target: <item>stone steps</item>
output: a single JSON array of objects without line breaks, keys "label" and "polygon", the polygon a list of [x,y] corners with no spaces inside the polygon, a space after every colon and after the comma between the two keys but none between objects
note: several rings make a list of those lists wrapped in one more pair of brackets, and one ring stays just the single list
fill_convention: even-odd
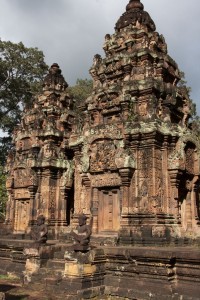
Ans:
[{"label": "stone steps", "polygon": [[51,269],[55,269],[64,270],[65,264],[64,258],[63,260],[59,259],[52,259],[51,261],[51,259],[47,262],[47,266],[46,267]]},{"label": "stone steps", "polygon": [[63,249],[62,250],[58,252],[54,252],[54,259],[59,259],[57,260],[62,259],[64,258],[65,251],[67,250]]},{"label": "stone steps", "polygon": [[90,240],[92,245],[97,246],[115,246],[118,242],[118,236],[115,234],[111,235],[95,235],[91,236],[91,239]]}]

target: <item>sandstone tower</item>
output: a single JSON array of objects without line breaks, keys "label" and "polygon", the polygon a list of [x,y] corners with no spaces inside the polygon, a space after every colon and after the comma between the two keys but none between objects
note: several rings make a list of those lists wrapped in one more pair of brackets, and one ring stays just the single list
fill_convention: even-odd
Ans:
[{"label": "sandstone tower", "polygon": [[73,156],[68,148],[68,140],[71,132],[74,115],[72,111],[73,105],[73,101],[67,92],[67,84],[61,74],[61,70],[57,64],[53,64],[43,82],[43,93],[33,99],[32,107],[24,111],[21,122],[13,134],[13,139],[15,146],[15,151],[10,153],[7,164],[7,169],[9,173],[7,184],[9,199],[7,206],[6,222],[16,234],[27,233],[36,220],[38,215],[43,214],[46,218],[53,234],[69,224],[70,220],[70,213],[73,208],[69,206],[74,202],[70,199],[73,188],[73,177],[74,169]]},{"label": "sandstone tower", "polygon": [[117,21],[114,35],[106,34],[104,46],[105,58],[95,54],[90,73],[93,79],[93,92],[80,108],[84,115],[83,122],[78,122],[73,112],[73,101],[66,91],[67,85],[58,66],[54,64],[44,81],[42,94],[34,100],[32,108],[24,112],[21,124],[14,134],[15,152],[8,157],[9,176],[7,182],[9,197],[6,221],[15,233],[24,233],[28,231],[40,213],[44,214],[52,231],[52,234],[66,232],[69,224],[75,225],[79,214],[84,213],[92,219],[93,236],[118,236],[121,243],[150,243],[161,240],[170,241],[177,238],[189,237],[193,238],[200,235],[199,211],[199,159],[200,155],[198,139],[188,122],[190,115],[190,100],[186,90],[179,86],[180,72],[177,65],[169,55],[164,37],[157,32],[153,21],[139,0],[131,0],[127,6],[126,11]]}]

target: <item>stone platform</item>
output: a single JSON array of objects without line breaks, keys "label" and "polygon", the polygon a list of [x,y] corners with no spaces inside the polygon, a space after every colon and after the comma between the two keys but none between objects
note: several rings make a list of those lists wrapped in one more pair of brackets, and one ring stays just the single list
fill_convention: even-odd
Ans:
[{"label": "stone platform", "polygon": [[107,259],[105,281],[104,279],[105,289],[105,293],[113,296],[114,297],[120,296],[129,299],[199,299],[200,295],[200,250],[188,247],[176,248],[152,248],[136,247],[132,248],[124,247],[104,248],[104,252]]},{"label": "stone platform", "polygon": [[[102,246],[98,245],[91,247],[90,251],[83,253],[74,252],[69,249],[69,244],[56,241],[52,241],[47,244],[46,249],[52,255],[40,256],[37,257],[37,272],[34,273],[27,285],[27,290],[35,286],[39,285],[56,295],[68,299],[139,299],[143,300],[150,299],[172,299],[195,300],[199,299],[200,291],[200,247],[155,247],[121,246],[110,243],[106,243]],[[13,241],[9,240],[1,240],[0,251],[0,274],[12,273],[18,276],[22,280],[26,269],[27,259],[23,253],[23,249],[31,245],[30,241],[17,240]],[[31,261],[29,257],[28,267],[35,263],[35,258]]]}]

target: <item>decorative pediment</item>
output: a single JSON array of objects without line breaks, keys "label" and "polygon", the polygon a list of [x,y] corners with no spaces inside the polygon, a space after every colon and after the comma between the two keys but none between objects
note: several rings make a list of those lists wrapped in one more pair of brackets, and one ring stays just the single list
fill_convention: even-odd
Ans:
[{"label": "decorative pediment", "polygon": [[24,168],[21,166],[20,168],[18,165],[18,168],[14,170],[14,175],[13,173],[14,181],[14,187],[17,188],[28,187],[32,186],[36,186],[38,185],[37,174],[32,169],[28,168]]}]

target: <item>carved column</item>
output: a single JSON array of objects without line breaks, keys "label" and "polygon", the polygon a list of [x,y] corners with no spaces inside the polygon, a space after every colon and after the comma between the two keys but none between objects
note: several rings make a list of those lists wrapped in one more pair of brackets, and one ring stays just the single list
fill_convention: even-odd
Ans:
[{"label": "carved column", "polygon": [[12,227],[14,224],[14,214],[15,214],[14,212],[15,210],[13,190],[11,189],[7,190],[8,192],[8,200],[6,204],[6,218],[5,220],[6,224],[10,225]]},{"label": "carved column", "polygon": [[14,227],[13,225],[14,229],[14,233],[16,233],[18,228],[18,224],[19,212],[18,205],[19,207],[19,202],[20,201],[14,200],[14,206],[13,204],[15,213],[14,216],[13,223]]},{"label": "carved column", "polygon": [[130,168],[121,168],[123,169],[119,169],[120,177],[121,175],[122,184],[121,188],[122,194],[122,204],[121,202],[122,210],[122,215],[127,215],[129,211],[129,194],[130,184],[134,171],[134,169]]},{"label": "carved column", "polygon": [[168,140],[168,136],[166,136],[164,137],[163,148],[163,164],[162,162],[163,168],[163,169],[164,174],[165,172],[163,185],[164,189],[164,196],[163,209],[164,213],[169,213],[170,198],[169,193],[169,184],[168,170],[167,172],[168,166],[167,162],[168,160],[168,144],[169,146]]},{"label": "carved column", "polygon": [[199,187],[199,176],[195,176],[193,180],[193,182],[191,194],[191,202],[192,218],[192,226],[194,229],[198,226],[200,232],[200,227],[197,225],[200,225],[199,215],[198,208],[198,202],[197,204],[198,199],[197,195]]},{"label": "carved column", "polygon": [[[81,157],[81,153],[82,145],[78,145],[80,146],[76,146],[73,148],[75,155],[74,159],[75,163],[74,182],[74,216],[78,215],[80,212],[81,206],[81,202],[82,186],[81,167],[81,161],[80,163]],[[74,221],[76,220],[74,218],[73,223],[75,225]]]},{"label": "carved column", "polygon": [[170,179],[171,183],[171,197],[170,202],[169,213],[174,215],[175,219],[176,217],[179,222],[180,222],[180,217],[181,217],[179,213],[178,192],[179,185],[180,181],[180,177],[182,176],[182,171],[180,170],[174,169],[170,169],[172,170],[169,170]]},{"label": "carved column", "polygon": [[156,174],[157,176],[156,172],[157,174],[156,169],[157,169],[156,162],[156,150],[154,145],[152,148],[152,180],[151,178],[152,182],[152,196],[154,197],[156,194],[156,183],[157,179],[156,176],[157,178]]},{"label": "carved column", "polygon": [[57,170],[56,179],[56,184],[55,199],[55,223],[57,227],[58,225],[59,215],[59,211],[60,207],[59,209],[60,203],[59,205],[60,201],[60,170]]},{"label": "carved column", "polygon": [[42,180],[42,172],[39,168],[37,171],[38,184],[38,188],[37,191],[35,195],[34,204],[34,208],[33,215],[34,223],[36,222],[38,215],[42,214],[40,213],[41,197]]},{"label": "carved column", "polygon": [[84,174],[81,174],[82,179],[82,183],[85,187],[86,188],[85,203],[84,205],[85,207],[80,208],[85,210],[85,212],[83,212],[87,215],[90,215],[91,203],[91,183],[89,178],[87,174],[86,173],[82,173]]},{"label": "carved column", "polygon": [[60,187],[59,200],[59,204],[58,219],[57,221],[58,225],[63,226],[69,225],[67,223],[66,217],[67,209],[67,207],[68,196],[67,189],[65,187]]},{"label": "carved column", "polygon": [[28,188],[30,195],[30,203],[29,218],[29,223],[28,225],[30,226],[34,224],[34,216],[36,211],[35,208],[36,203],[34,202],[36,202],[35,199],[36,191],[37,187],[33,186],[31,186]]},{"label": "carved column", "polygon": [[41,174],[41,185],[40,202],[40,212],[42,215],[43,213],[45,217],[50,223],[51,218],[50,205],[50,183],[51,171],[48,169],[44,169]]},{"label": "carved column", "polygon": [[10,225],[10,226],[14,225],[14,193],[13,187],[14,181],[12,176],[9,176],[6,181],[6,185],[8,196],[8,200],[6,204],[6,218],[5,220],[6,224]]},{"label": "carved column", "polygon": [[186,205],[185,210],[186,208],[185,215],[185,220],[181,220],[186,224],[186,230],[191,233],[192,231],[192,194],[193,186],[192,182],[189,182],[189,184],[186,184],[186,187],[188,191],[187,194],[185,201],[186,201]]},{"label": "carved column", "polygon": [[80,201],[82,189],[82,184],[81,175],[76,165],[75,174],[75,180],[74,178],[75,184],[74,182],[75,186],[75,193],[74,210],[74,214],[76,215],[80,213]]},{"label": "carved column", "polygon": [[92,199],[92,203],[91,207],[92,205],[91,211],[92,209],[93,224],[92,231],[94,234],[98,232],[98,190],[97,188],[93,188]]}]

